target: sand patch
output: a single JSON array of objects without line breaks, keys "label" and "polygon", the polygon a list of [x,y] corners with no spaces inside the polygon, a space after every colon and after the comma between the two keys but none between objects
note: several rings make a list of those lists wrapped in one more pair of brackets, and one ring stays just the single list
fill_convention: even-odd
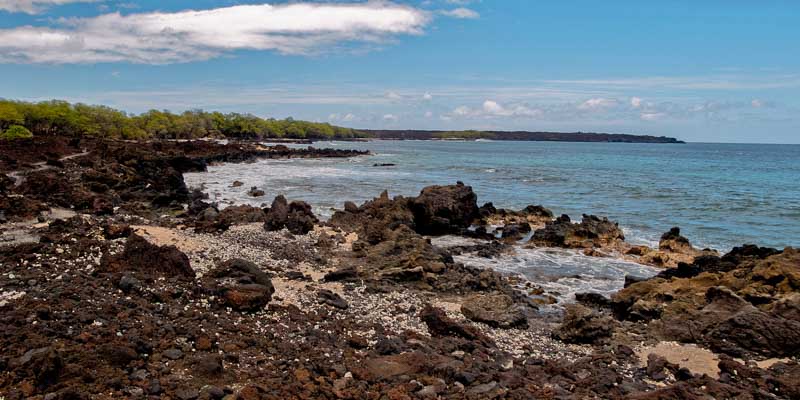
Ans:
[{"label": "sand patch", "polygon": [[661,342],[654,346],[647,346],[636,349],[636,353],[640,360],[641,365],[646,365],[649,354],[655,354],[664,358],[671,363],[687,368],[693,373],[698,374],[705,374],[716,379],[719,377],[720,371],[718,367],[719,359],[716,354],[706,349],[704,349],[692,344],[681,344],[674,342]]},{"label": "sand patch", "polygon": [[168,228],[152,226],[143,226],[132,226],[134,232],[140,235],[152,243],[159,246],[165,246],[174,245],[181,251],[185,253],[205,250],[206,246],[200,241],[185,235],[182,232]]}]

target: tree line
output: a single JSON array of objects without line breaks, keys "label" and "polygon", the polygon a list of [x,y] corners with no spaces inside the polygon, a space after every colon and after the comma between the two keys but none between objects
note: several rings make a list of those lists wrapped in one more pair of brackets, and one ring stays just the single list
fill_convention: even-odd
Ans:
[{"label": "tree line", "polygon": [[23,128],[36,136],[91,136],[122,139],[139,139],[152,138],[173,139],[218,138],[254,139],[269,138],[318,139],[343,139],[367,136],[354,129],[335,126],[329,124],[296,120],[289,118],[281,120],[261,118],[251,114],[209,112],[201,110],[191,110],[178,114],[167,111],[153,110],[137,115],[131,114],[102,105],[73,104],[63,101],[26,102],[0,99],[0,139],[10,131],[19,135]]}]

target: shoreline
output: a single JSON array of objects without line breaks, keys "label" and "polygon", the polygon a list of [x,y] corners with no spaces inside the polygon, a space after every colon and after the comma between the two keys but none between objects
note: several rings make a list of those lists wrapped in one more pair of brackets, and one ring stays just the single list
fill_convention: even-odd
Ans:
[{"label": "shoreline", "polygon": [[[377,397],[383,395],[414,398],[558,397],[651,398],[764,393],[787,399],[800,392],[798,302],[799,252],[745,246],[722,255],[695,248],[677,229],[666,233],[656,249],[628,245],[616,222],[589,215],[576,222],[534,204],[521,210],[496,209],[491,203],[479,206],[472,188],[462,184],[426,187],[418,196],[389,198],[385,193],[361,205],[349,203],[322,224],[307,203],[276,198],[269,207],[234,206],[222,210],[185,186],[181,171],[201,170],[210,162],[246,162],[258,157],[340,157],[360,155],[345,151],[277,148],[187,142],[140,145],[93,143],[93,152],[30,173],[20,187],[2,178],[0,200],[15,207],[4,218],[20,222],[36,241],[0,247],[0,346],[0,396],[10,399],[54,394],[132,398],[167,395],[173,398]],[[571,249],[589,257],[626,256],[663,267],[657,277],[638,282],[633,280],[611,298],[583,294],[560,315],[543,314],[531,294],[541,288],[494,271],[466,266],[453,260],[464,253],[492,259],[512,251],[515,243],[530,235],[527,245]],[[476,239],[473,245],[442,248],[428,239],[444,235]],[[71,205],[78,214],[42,214],[45,208]],[[697,337],[681,335],[688,323],[704,335]],[[31,148],[20,158],[35,160],[39,150]],[[733,319],[738,331],[725,330]]]}]

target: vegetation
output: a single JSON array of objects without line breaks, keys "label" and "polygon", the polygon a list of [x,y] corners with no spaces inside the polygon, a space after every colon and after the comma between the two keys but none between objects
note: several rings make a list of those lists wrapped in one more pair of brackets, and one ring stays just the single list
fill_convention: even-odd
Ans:
[{"label": "vegetation", "polygon": [[26,128],[22,126],[18,125],[13,125],[4,131],[0,131],[0,140],[7,141],[15,140],[20,139],[29,139],[33,137],[33,134]]},{"label": "vegetation", "polygon": [[62,101],[50,101],[34,103],[6,100],[0,99],[0,130],[4,130],[18,124],[38,136],[60,135],[67,136],[91,136],[128,139],[151,138],[189,139],[194,138],[251,138],[338,139],[360,137],[365,135],[352,129],[334,126],[329,124],[294,120],[290,118],[283,120],[265,119],[249,114],[210,112],[199,110],[192,110],[177,114],[166,111],[152,110],[139,115],[131,115],[109,107],[81,104],[72,104]]},{"label": "vegetation", "polygon": [[464,139],[468,140],[483,139],[491,139],[495,138],[495,134],[487,132],[471,130],[465,131],[454,131],[438,132],[432,135],[434,138],[441,139]]}]

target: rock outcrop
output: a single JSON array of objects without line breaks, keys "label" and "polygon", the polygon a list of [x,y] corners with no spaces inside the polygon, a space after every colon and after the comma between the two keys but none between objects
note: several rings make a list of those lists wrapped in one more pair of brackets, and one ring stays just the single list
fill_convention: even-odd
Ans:
[{"label": "rock outcrop", "polygon": [[584,214],[580,223],[573,223],[568,215],[563,215],[550,222],[547,222],[544,228],[535,231],[531,240],[532,245],[541,246],[575,248],[589,248],[613,245],[624,240],[624,235],[618,224],[605,218]]},{"label": "rock outcrop", "polygon": [[796,355],[800,353],[800,323],[795,312],[797,293],[800,289],[800,251],[788,247],[782,252],[772,249],[745,246],[733,250],[722,257],[698,257],[693,264],[681,264],[678,268],[666,270],[654,278],[632,284],[612,296],[612,305],[618,317],[623,319],[655,321],[647,325],[657,334],[667,339],[700,343],[730,355],[758,354],[768,356]]}]

